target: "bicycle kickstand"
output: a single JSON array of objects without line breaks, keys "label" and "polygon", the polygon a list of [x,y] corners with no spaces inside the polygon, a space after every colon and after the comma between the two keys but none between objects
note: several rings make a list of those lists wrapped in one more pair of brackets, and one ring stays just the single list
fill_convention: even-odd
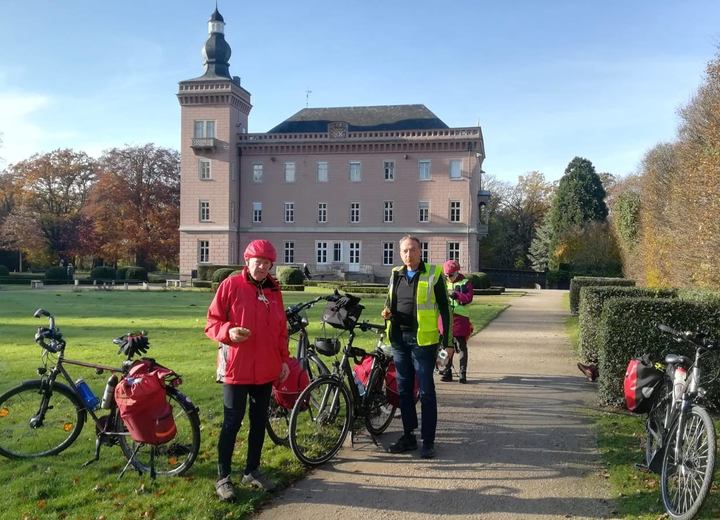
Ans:
[{"label": "bicycle kickstand", "polygon": [[87,462],[83,463],[82,467],[86,467],[91,464],[98,461],[99,460],[101,444],[101,439],[99,435],[96,439],[95,453],[94,458],[87,461]]},{"label": "bicycle kickstand", "polygon": [[[131,464],[136,455],[139,450],[143,445],[142,443],[139,443],[135,448],[132,454],[128,459],[128,461],[124,467],[121,471],[118,477],[118,480],[120,480],[128,468]],[[153,471],[154,469],[154,459],[153,461]],[[142,473],[139,471],[138,469],[138,473]]]}]

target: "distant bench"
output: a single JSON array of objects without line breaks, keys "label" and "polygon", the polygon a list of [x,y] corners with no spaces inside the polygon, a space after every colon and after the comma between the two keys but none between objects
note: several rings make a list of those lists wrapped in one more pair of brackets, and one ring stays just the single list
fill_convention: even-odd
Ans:
[{"label": "distant bench", "polygon": [[167,279],[166,282],[166,288],[180,288],[185,287],[187,282],[185,280],[175,279]]},{"label": "distant bench", "polygon": [[31,280],[30,284],[32,289],[42,288],[44,285],[44,284],[43,280]]}]

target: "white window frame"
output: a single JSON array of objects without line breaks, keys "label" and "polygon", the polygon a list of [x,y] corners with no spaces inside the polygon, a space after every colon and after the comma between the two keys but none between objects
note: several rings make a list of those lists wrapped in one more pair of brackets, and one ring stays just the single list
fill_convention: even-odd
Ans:
[{"label": "white window frame", "polygon": [[295,202],[284,202],[284,223],[295,223]]},{"label": "white window frame", "polygon": [[295,183],[296,179],[296,163],[293,161],[285,161],[284,164],[284,177],[285,183]]},{"label": "white window frame", "polygon": [[315,246],[315,251],[316,263],[320,265],[328,263],[328,254],[327,256],[328,243],[325,241],[316,241]]},{"label": "white window frame", "polygon": [[361,242],[357,241],[353,241],[349,243],[349,264],[360,264],[361,254]]},{"label": "white window frame", "polygon": [[462,159],[450,159],[448,167],[448,175],[451,180],[457,180],[462,178]]},{"label": "white window frame", "polygon": [[362,182],[362,165],[361,161],[348,161],[348,177],[350,182]]},{"label": "white window frame", "polygon": [[360,202],[351,202],[350,207],[350,212],[349,219],[350,223],[360,223],[361,219],[361,207]]},{"label": "white window frame", "polygon": [[322,224],[327,223],[328,203],[326,202],[319,202],[318,207],[317,222]]},{"label": "white window frame", "polygon": [[420,248],[421,252],[421,260],[425,263],[429,263],[429,242],[421,242]]},{"label": "white window frame", "polygon": [[208,180],[212,179],[211,164],[211,160],[204,158],[198,158],[198,175],[200,180]]},{"label": "white window frame", "polygon": [[209,255],[210,251],[209,244],[210,240],[198,240],[198,263],[209,263]]},{"label": "white window frame", "polygon": [[461,202],[456,200],[450,200],[449,203],[449,222],[453,223],[457,223],[462,222],[461,206]]},{"label": "white window frame", "polygon": [[382,242],[382,259],[383,265],[394,265],[394,254],[395,242]]},{"label": "white window frame", "polygon": [[252,202],[252,223],[262,223],[262,212],[263,202]]},{"label": "white window frame", "polygon": [[317,161],[316,170],[316,181],[319,183],[327,183],[329,180],[329,170],[328,161]]},{"label": "white window frame", "polygon": [[206,200],[199,200],[199,222],[210,222],[210,201]]},{"label": "white window frame", "polygon": [[428,181],[432,179],[432,165],[431,160],[418,160],[418,179],[421,181]]},{"label": "white window frame", "polygon": [[285,264],[289,264],[294,263],[295,253],[295,241],[285,241],[284,243],[283,256]]},{"label": "white window frame", "polygon": [[193,138],[216,138],[216,120],[195,120],[193,128]]},{"label": "white window frame", "polygon": [[342,262],[343,255],[343,251],[342,242],[334,242],[333,245],[332,257],[332,261],[336,263]]},{"label": "white window frame", "polygon": [[384,223],[392,223],[394,220],[394,201],[384,201],[383,220]]},{"label": "white window frame", "polygon": [[383,166],[384,182],[394,182],[395,178],[395,160],[384,160],[383,162]]},{"label": "white window frame", "polygon": [[460,242],[453,241],[449,241],[447,244],[447,254],[446,256],[448,260],[453,260],[460,261]]},{"label": "white window frame", "polygon": [[430,201],[418,201],[418,222],[422,223],[426,223],[430,222]]},{"label": "white window frame", "polygon": [[262,162],[252,163],[252,177],[253,183],[262,183],[264,175],[264,166]]}]

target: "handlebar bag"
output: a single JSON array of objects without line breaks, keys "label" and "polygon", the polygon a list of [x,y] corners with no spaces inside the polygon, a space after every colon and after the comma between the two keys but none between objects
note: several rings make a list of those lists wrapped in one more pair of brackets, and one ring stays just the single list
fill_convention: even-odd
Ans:
[{"label": "handlebar bag", "polygon": [[[391,360],[386,373],[385,379],[386,393],[389,404],[396,407],[400,407],[400,397],[398,391],[396,368],[394,362]],[[416,375],[415,379],[413,393],[415,404],[419,399],[419,379]]]},{"label": "handlebar bag", "polygon": [[302,369],[301,363],[295,358],[289,358],[287,362],[289,373],[287,377],[283,382],[275,381],[273,384],[272,394],[278,404],[284,408],[290,410],[294,407],[296,401],[300,394],[309,384],[309,377],[306,371]]},{"label": "handlebar bag", "polygon": [[648,353],[638,358],[630,359],[625,373],[624,384],[624,394],[626,406],[628,410],[634,413],[645,413],[649,412],[659,392],[657,391],[663,378],[663,372],[656,367],[654,361]]},{"label": "handlebar bag", "polygon": [[324,310],[322,317],[322,321],[336,328],[344,330],[352,330],[355,326],[365,306],[359,304],[360,298],[347,294],[335,300],[328,301]]},{"label": "handlebar bag", "polygon": [[168,442],[174,438],[177,432],[171,405],[168,402],[163,378],[174,372],[147,359],[142,359],[134,362],[127,375],[118,384],[115,389],[115,398],[123,422],[134,441],[141,443],[156,445]]}]

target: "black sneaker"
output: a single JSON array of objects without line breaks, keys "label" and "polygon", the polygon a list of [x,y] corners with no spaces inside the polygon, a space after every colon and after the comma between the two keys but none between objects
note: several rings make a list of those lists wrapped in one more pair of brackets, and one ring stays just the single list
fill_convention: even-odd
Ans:
[{"label": "black sneaker", "polygon": [[453,375],[451,370],[449,370],[444,374],[442,375],[441,380],[443,382],[452,382],[453,380]]},{"label": "black sneaker", "polygon": [[462,384],[466,384],[467,382],[466,375],[463,373],[461,373],[459,378],[458,382]]},{"label": "black sneaker", "polygon": [[397,441],[389,446],[387,450],[390,453],[402,453],[407,451],[416,450],[418,446],[417,441],[415,435],[411,434],[403,434]]},{"label": "black sneaker", "polygon": [[427,443],[423,443],[423,448],[422,446],[420,457],[424,459],[431,459],[435,457],[435,453],[434,444]]}]

